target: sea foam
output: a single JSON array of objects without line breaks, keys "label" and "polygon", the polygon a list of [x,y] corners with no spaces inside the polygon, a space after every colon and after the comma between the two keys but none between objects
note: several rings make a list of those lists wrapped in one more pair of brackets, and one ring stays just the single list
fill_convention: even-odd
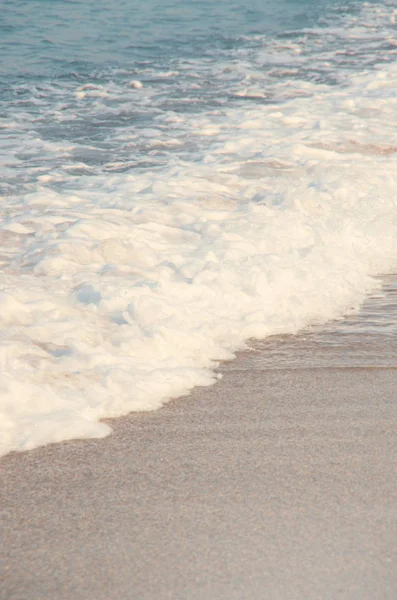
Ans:
[{"label": "sea foam", "polygon": [[[102,437],[111,431],[101,420],[135,411],[150,411],[198,386],[215,383],[219,361],[232,358],[248,339],[295,332],[305,327],[335,318],[354,308],[378,285],[374,275],[397,269],[397,135],[397,69],[395,63],[350,77],[350,83],[339,86],[301,81],[282,85],[284,92],[281,102],[246,104],[196,114],[183,122],[183,145],[205,138],[205,152],[200,160],[170,158],[166,167],[133,169],[125,173],[105,171],[94,176],[84,173],[57,187],[66,177],[59,170],[39,175],[34,189],[14,198],[10,195],[1,231],[0,350],[0,452],[29,449],[45,443],[80,437]],[[143,134],[154,153],[159,147],[159,136],[149,128]],[[59,143],[58,150],[66,156],[74,151],[73,145]],[[167,137],[171,147],[181,142],[181,134]],[[240,90],[241,98],[258,91],[254,88]],[[35,152],[40,144],[31,136],[30,151]],[[169,114],[169,121],[180,122],[182,118]],[[133,93],[139,94],[146,88],[134,87]],[[40,151],[52,152],[53,143]],[[92,93],[87,88],[81,101]]]}]

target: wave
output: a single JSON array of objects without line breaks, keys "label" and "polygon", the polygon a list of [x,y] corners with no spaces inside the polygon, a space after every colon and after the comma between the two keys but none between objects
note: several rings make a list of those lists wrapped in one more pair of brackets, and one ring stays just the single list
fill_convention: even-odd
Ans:
[{"label": "wave", "polygon": [[[56,170],[37,174],[37,183],[22,195],[8,196],[1,233],[0,358],[2,371],[0,406],[0,452],[31,449],[41,444],[79,437],[102,437],[111,431],[101,420],[135,411],[152,410],[198,386],[215,383],[219,361],[232,358],[248,339],[288,333],[338,317],[359,305],[368,293],[379,285],[373,275],[397,269],[397,205],[396,186],[397,138],[394,126],[397,116],[397,65],[391,62],[351,76],[342,84],[282,80],[279,85],[294,92],[274,97],[272,102],[225,104],[221,110],[198,112],[183,121],[183,144],[200,141],[201,155],[169,153],[166,166],[117,171],[117,157],[108,156],[108,163],[116,166],[93,176],[83,170],[77,178]],[[161,137],[146,129],[146,141],[154,154],[167,143],[173,148],[181,141],[172,131],[180,116],[169,113],[166,134]],[[44,151],[50,153],[59,142],[51,141]],[[67,153],[71,151],[63,141],[57,150]]]}]

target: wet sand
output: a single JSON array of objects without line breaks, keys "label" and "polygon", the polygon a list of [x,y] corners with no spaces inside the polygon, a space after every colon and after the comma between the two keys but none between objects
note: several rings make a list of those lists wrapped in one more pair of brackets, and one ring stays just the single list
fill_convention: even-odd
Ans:
[{"label": "wet sand", "polygon": [[[223,379],[214,387],[197,389],[191,396],[174,401],[158,412],[134,415],[113,421],[114,434],[107,439],[70,442],[50,446],[26,453],[9,455],[0,460],[1,564],[3,581],[0,590],[0,598],[10,600],[161,600],[262,600],[380,600],[397,598],[397,355],[394,314],[395,280],[386,299],[370,301],[360,314],[325,329],[259,343],[254,351],[241,353],[235,361],[222,366]],[[388,302],[388,319],[376,322]]]}]

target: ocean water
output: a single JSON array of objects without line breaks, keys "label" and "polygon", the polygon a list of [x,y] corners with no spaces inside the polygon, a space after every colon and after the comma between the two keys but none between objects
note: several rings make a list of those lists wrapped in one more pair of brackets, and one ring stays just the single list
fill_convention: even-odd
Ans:
[{"label": "ocean water", "polygon": [[76,437],[101,437],[112,431],[100,419],[157,408],[197,386],[216,383],[218,361],[232,358],[250,339],[295,333],[308,326],[323,324],[355,309],[380,287],[378,275],[395,272],[397,265],[397,6],[395,1],[227,0],[168,0],[164,2],[123,0],[3,0],[0,16],[0,156],[1,231],[0,236],[0,454]]}]

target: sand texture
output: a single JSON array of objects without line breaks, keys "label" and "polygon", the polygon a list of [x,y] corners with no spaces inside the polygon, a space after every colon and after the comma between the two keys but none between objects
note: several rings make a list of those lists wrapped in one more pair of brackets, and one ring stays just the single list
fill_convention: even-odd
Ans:
[{"label": "sand texture", "polygon": [[[3,575],[0,597],[5,600],[222,600],[387,600],[397,599],[397,369],[392,367],[395,348],[388,337],[370,338],[353,332],[291,338],[266,342],[255,352],[242,353],[235,361],[223,366],[224,377],[216,386],[200,389],[154,413],[136,414],[113,422],[114,434],[104,440],[68,442],[43,448],[24,454],[11,454],[0,461],[1,475],[2,544],[0,549]],[[359,339],[363,354],[358,361],[366,367],[353,365]],[[291,369],[285,367],[288,352],[297,358]]]}]

